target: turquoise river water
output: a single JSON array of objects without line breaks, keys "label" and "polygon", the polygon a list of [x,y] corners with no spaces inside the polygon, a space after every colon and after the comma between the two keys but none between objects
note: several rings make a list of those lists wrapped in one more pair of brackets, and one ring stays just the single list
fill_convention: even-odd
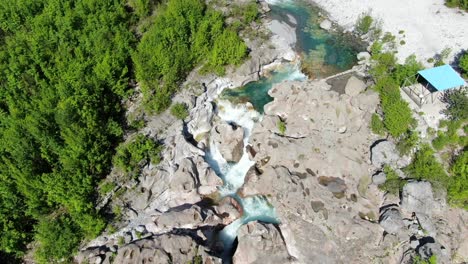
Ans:
[{"label": "turquoise river water", "polygon": [[[248,145],[249,137],[254,125],[261,120],[264,106],[273,100],[268,94],[272,86],[285,80],[304,80],[308,78],[322,78],[351,68],[356,62],[356,55],[360,50],[359,45],[344,34],[326,32],[319,27],[320,19],[318,9],[305,3],[297,1],[289,1],[285,2],[276,2],[270,5],[272,9],[270,13],[271,18],[290,23],[288,15],[293,16],[297,23],[296,28],[297,43],[295,49],[296,53],[300,55],[300,64],[284,63],[258,81],[249,83],[243,87],[224,90],[217,101],[218,109],[218,116],[227,123],[235,123],[244,129],[244,146]],[[266,197],[260,195],[252,197],[240,197],[237,192],[244,182],[245,174],[256,163],[250,160],[245,148],[241,160],[235,164],[226,162],[213,142],[210,142],[210,146],[205,158],[223,181],[224,185],[218,189],[221,197],[230,196],[237,200],[243,209],[243,215],[220,231],[219,237],[224,246],[223,263],[230,263],[232,255],[235,249],[235,241],[238,230],[241,226],[251,221],[259,221],[276,224],[280,223],[275,210]],[[248,107],[244,102],[249,102],[253,105],[254,109]]]}]

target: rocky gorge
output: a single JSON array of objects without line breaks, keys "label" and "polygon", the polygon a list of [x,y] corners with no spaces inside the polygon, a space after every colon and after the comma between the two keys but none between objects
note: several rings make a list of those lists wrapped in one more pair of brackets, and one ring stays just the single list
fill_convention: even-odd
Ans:
[{"label": "rocky gorge", "polygon": [[[265,18],[256,30],[272,34],[267,42],[257,38],[245,40],[251,51],[249,59],[237,69],[232,69],[225,77],[201,76],[195,71],[187,79],[186,88],[173,100],[186,103],[190,109],[190,115],[183,121],[177,121],[167,113],[148,118],[146,126],[141,132],[152,136],[165,143],[161,163],[156,166],[148,164],[137,179],[115,189],[112,195],[117,196],[119,189],[127,189],[111,202],[122,208],[122,216],[116,232],[107,232],[83,246],[76,259],[79,263],[219,263],[225,262],[239,263],[411,263],[413,256],[427,257],[436,254],[440,263],[462,263],[468,259],[468,215],[465,211],[447,207],[442,194],[437,193],[428,182],[409,182],[403,188],[401,197],[385,193],[377,187],[385,181],[384,165],[390,166],[405,177],[401,169],[409,164],[409,158],[400,156],[392,142],[371,132],[369,126],[372,114],[379,110],[379,98],[377,93],[370,89],[365,77],[366,63],[362,61],[344,83],[341,90],[330,84],[330,79],[306,79],[299,69],[300,57],[295,53],[296,37],[293,18],[287,22]],[[293,73],[273,85],[268,92],[273,101],[265,105],[263,115],[249,102],[232,103],[219,97],[223,90],[239,87],[259,79],[271,70],[284,67],[285,62],[293,66]],[[247,215],[247,208],[250,214],[261,211],[262,215],[252,218],[237,226],[231,252],[226,256],[227,245],[221,235],[226,227]],[[243,161],[245,173],[234,185],[226,187],[228,172]],[[265,203],[273,216],[263,221]],[[270,10],[267,3],[261,2],[264,14]],[[248,201],[255,202],[253,207],[245,208]],[[326,21],[321,27],[330,28]]]}]

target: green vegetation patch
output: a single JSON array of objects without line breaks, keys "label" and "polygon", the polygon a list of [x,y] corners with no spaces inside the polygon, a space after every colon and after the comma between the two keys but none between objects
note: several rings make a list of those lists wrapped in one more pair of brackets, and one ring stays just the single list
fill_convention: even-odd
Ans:
[{"label": "green vegetation patch", "polygon": [[[114,148],[123,135],[120,122],[122,114],[121,102],[128,94],[130,52],[135,39],[129,28],[130,14],[126,11],[124,1],[76,0],[64,1],[26,0],[3,1],[0,6],[0,109],[0,250],[19,257],[25,252],[25,245],[35,238],[40,246],[38,253],[38,262],[53,263],[52,259],[58,259],[70,254],[83,237],[94,237],[104,228],[104,221],[95,210],[95,198],[98,183],[109,171]],[[46,228],[51,228],[53,233],[47,236]],[[48,253],[47,259],[40,255]]]},{"label": "green vegetation patch", "polygon": [[139,133],[136,137],[128,142],[124,143],[117,147],[116,155],[114,157],[114,164],[119,168],[130,175],[134,177],[138,176],[142,167],[150,162],[157,165],[160,161],[160,153],[162,146],[152,139],[145,136]]},{"label": "green vegetation patch", "polygon": [[189,115],[188,108],[187,110],[187,105],[183,103],[174,103],[170,111],[172,115],[178,119],[183,120]]},{"label": "green vegetation patch", "polygon": [[247,53],[247,47],[234,30],[229,29],[225,26],[222,14],[208,7],[200,0],[169,0],[166,5],[160,7],[159,13],[154,22],[143,36],[137,48],[132,57],[135,63],[136,76],[141,86],[145,104],[147,110],[158,112],[165,110],[170,104],[171,95],[177,90],[178,83],[183,80],[189,71],[199,64],[203,64],[203,71],[214,71],[219,74],[224,74],[225,66],[231,64],[240,64]]}]

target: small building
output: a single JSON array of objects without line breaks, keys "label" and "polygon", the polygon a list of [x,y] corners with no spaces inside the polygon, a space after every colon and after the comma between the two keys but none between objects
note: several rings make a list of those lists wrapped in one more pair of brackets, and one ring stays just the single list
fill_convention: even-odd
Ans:
[{"label": "small building", "polygon": [[434,103],[441,92],[451,89],[459,88],[465,86],[466,84],[463,78],[449,65],[445,65],[441,66],[419,71],[415,76],[406,79],[403,84],[402,88],[414,102],[420,106],[426,103]]}]

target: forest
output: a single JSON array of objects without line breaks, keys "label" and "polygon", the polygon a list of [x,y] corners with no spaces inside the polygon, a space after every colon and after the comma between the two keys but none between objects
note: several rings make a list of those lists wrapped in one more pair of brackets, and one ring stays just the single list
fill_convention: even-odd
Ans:
[{"label": "forest", "polygon": [[[234,30],[227,27],[221,14],[209,8],[201,0],[170,0],[160,3],[150,0],[111,0],[107,1],[93,0],[0,0],[0,169],[0,263],[12,262],[26,254],[28,244],[33,242],[35,259],[40,263],[53,263],[67,261],[82,240],[96,237],[106,226],[107,221],[101,212],[96,210],[97,185],[109,172],[113,162],[134,169],[127,159],[132,157],[131,148],[120,148],[115,159],[116,148],[123,139],[125,123],[123,103],[134,91],[130,81],[135,79],[140,84],[150,110],[158,112],[165,110],[170,104],[171,96],[189,71],[200,64],[207,71],[223,74],[225,65],[240,63],[247,54],[246,46]],[[139,32],[135,29],[142,20],[150,21],[145,31]],[[140,138],[138,142],[149,148],[157,147]]]}]

